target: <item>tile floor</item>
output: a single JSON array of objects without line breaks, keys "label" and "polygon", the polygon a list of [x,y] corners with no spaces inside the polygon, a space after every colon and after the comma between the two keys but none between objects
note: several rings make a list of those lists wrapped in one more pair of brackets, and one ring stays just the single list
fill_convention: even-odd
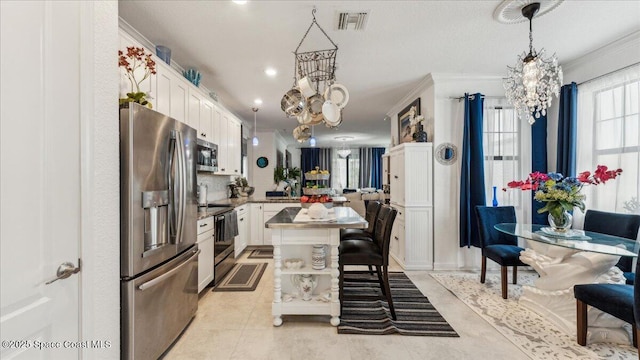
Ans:
[{"label": "tile floor", "polygon": [[[242,262],[269,262],[268,266],[256,290],[252,292],[212,292],[209,287],[200,294],[199,309],[194,319],[179,339],[167,353],[164,359],[282,359],[286,360],[343,359],[347,360],[448,359],[529,359],[524,353],[448,291],[440,285],[425,271],[415,271],[406,273],[459,334],[460,338],[447,338],[392,335],[380,336],[358,335],[338,335],[335,327],[329,325],[329,316],[285,316],[282,327],[273,327],[271,311],[273,273],[272,260],[247,258],[249,251],[245,251],[237,261]],[[396,265],[389,269],[396,271],[401,269]]]}]

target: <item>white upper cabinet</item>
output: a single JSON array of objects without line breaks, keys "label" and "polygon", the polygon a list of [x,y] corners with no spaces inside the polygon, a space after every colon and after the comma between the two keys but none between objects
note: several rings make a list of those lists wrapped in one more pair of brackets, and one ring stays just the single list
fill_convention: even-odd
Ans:
[{"label": "white upper cabinet", "polygon": [[[197,130],[198,138],[218,145],[218,170],[216,174],[241,176],[241,122],[225,109],[211,100],[207,94],[189,82],[177,71],[159,58],[153,55],[156,66],[156,75],[151,76],[140,84],[140,91],[150,94],[148,98],[154,110],[185,123]],[[124,31],[120,29],[120,50],[125,51],[127,46],[143,47],[140,43]],[[131,91],[131,82],[126,78],[125,71],[121,68],[120,97],[126,97],[126,93]],[[153,53],[154,49],[146,49],[144,51]],[[138,78],[143,78],[142,72]],[[145,69],[137,69],[141,72]]]},{"label": "white upper cabinet", "polygon": [[229,116],[226,112],[222,112],[220,120],[220,127],[219,131],[220,137],[218,145],[218,172],[221,174],[229,174],[229,167],[227,159],[228,147],[228,130]]},{"label": "white upper cabinet", "polygon": [[189,87],[186,81],[175,76],[175,72],[166,64],[161,59],[155,58],[157,74],[156,74],[154,99],[150,99],[154,105],[154,109],[159,112],[168,115],[177,120],[188,124],[188,99]]},{"label": "white upper cabinet", "polygon": [[192,127],[198,130],[197,138],[204,138],[204,133],[200,129],[200,110],[202,95],[196,91],[190,89],[188,99],[188,117],[187,124]]},{"label": "white upper cabinet", "polygon": [[229,172],[231,175],[240,176],[241,174],[241,126],[239,121],[230,117],[228,128],[228,148],[227,161],[229,168]]},{"label": "white upper cabinet", "polygon": [[201,101],[200,112],[200,121],[198,130],[202,137],[205,141],[213,142],[213,115],[214,113],[213,108],[213,104],[209,101],[204,99]]}]

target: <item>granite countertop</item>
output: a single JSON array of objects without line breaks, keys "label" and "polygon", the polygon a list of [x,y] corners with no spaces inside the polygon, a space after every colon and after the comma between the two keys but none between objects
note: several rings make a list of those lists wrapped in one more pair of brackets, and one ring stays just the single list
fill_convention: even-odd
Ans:
[{"label": "granite countertop", "polygon": [[227,207],[218,207],[202,208],[198,208],[198,214],[197,212],[198,220],[206,219],[205,218],[217,215],[234,209],[230,206]]},{"label": "granite countertop", "polygon": [[[209,205],[218,206],[224,206],[237,207],[249,203],[300,203],[300,197],[251,197],[243,197],[223,199],[209,202]],[[347,202],[346,198],[339,198],[334,199],[334,204],[339,204]]]},{"label": "granite countertop", "polygon": [[300,197],[241,197],[235,198],[223,199],[209,202],[210,205],[214,205],[218,206],[223,205],[229,206],[236,207],[249,203],[300,203]]},{"label": "granite countertop", "polygon": [[270,228],[293,229],[307,229],[330,228],[356,228],[363,229],[368,226],[368,222],[363,218],[359,214],[349,207],[332,207],[335,214],[335,220],[319,221],[293,222],[299,211],[307,211],[305,209],[289,207],[280,211],[265,223],[265,227]]}]

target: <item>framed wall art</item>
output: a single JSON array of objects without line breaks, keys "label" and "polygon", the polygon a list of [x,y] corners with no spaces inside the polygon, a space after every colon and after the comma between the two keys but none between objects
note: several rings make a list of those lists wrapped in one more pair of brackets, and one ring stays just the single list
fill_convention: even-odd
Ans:
[{"label": "framed wall art", "polygon": [[412,111],[410,110],[414,107],[416,108],[414,116],[420,115],[420,98],[417,98],[401,111],[398,114],[398,144],[400,144],[413,141],[413,133],[411,123],[410,124]]}]

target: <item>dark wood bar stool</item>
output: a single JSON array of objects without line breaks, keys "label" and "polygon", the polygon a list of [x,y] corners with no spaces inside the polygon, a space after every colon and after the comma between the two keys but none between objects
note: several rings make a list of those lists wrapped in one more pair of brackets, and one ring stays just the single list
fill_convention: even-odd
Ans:
[{"label": "dark wood bar stool", "polygon": [[[362,274],[362,271],[351,271],[345,272],[344,267],[348,265],[362,265],[375,266],[378,279],[382,295],[388,304],[391,315],[394,320],[397,320],[390,289],[388,274],[389,252],[389,248],[391,236],[391,231],[397,212],[397,210],[383,204],[377,216],[373,241],[369,239],[350,239],[341,241],[339,248],[339,269],[340,273],[339,280],[341,309],[341,313],[344,305],[344,300],[366,300],[371,298],[371,296],[363,296],[351,295],[347,298],[344,293],[345,274]],[[348,281],[357,281],[355,278]]]}]

